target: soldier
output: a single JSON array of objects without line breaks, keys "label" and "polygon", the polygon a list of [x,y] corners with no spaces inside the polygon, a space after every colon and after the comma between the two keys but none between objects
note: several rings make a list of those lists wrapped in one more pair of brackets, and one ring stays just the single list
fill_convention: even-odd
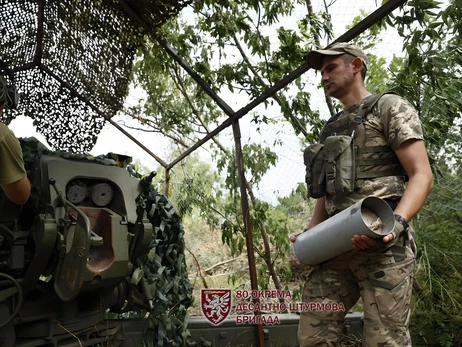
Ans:
[{"label": "soldier", "polygon": [[[4,124],[0,122],[0,159],[1,163],[0,174],[0,186],[8,198],[16,204],[23,205],[27,202],[30,196],[31,186],[25,171],[21,147],[18,140],[10,129]],[[0,76],[0,114],[2,114],[4,107],[14,108],[16,103],[11,92],[11,86],[8,86],[6,79]]]},{"label": "soldier", "polygon": [[[433,187],[433,178],[423,139],[421,124],[417,113],[410,103],[396,94],[372,95],[367,90],[364,82],[367,70],[367,57],[358,46],[346,43],[338,43],[325,50],[313,50],[307,56],[310,66],[321,71],[322,82],[328,95],[336,98],[343,104],[344,110],[328,121],[321,134],[321,143],[327,136],[346,135],[354,136],[356,155],[350,177],[355,177],[351,190],[335,191],[338,182],[333,182],[336,175],[329,175],[329,166],[326,165],[326,180],[313,177],[313,184],[324,184],[325,195],[317,199],[312,218],[306,231],[367,196],[375,196],[384,199],[394,210],[396,222],[393,232],[376,241],[364,235],[355,235],[352,239],[352,250],[311,268],[304,289],[303,298],[305,302],[343,303],[345,312],[324,312],[308,311],[301,314],[298,333],[300,346],[336,346],[342,333],[345,315],[361,296],[364,310],[363,346],[412,346],[409,331],[410,304],[416,251],[414,232],[408,223],[420,210]],[[370,112],[362,111],[366,105],[375,105]],[[290,241],[295,241],[293,234]]]}]

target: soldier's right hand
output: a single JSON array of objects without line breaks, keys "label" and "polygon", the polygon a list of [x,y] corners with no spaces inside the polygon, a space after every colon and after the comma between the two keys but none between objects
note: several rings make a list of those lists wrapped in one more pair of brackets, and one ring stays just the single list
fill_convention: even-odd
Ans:
[{"label": "soldier's right hand", "polygon": [[[317,270],[322,266],[319,264],[314,266],[308,265],[305,266],[305,269],[309,271],[310,270],[313,268],[316,270]],[[292,243],[295,242],[296,238],[299,234],[295,235],[290,235],[289,238]],[[300,261],[297,260],[296,263],[301,266],[303,266]],[[306,230],[302,231],[305,232]]]}]

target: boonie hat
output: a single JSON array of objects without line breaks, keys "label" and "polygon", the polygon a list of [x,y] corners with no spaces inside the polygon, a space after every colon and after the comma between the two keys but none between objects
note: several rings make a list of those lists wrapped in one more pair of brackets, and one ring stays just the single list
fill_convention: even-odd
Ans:
[{"label": "boonie hat", "polygon": [[348,43],[340,42],[341,43],[336,43],[327,49],[323,50],[314,50],[308,53],[307,58],[308,64],[313,68],[317,70],[321,69],[324,56],[334,56],[338,55],[349,54],[362,60],[364,65],[367,71],[367,58],[364,52],[356,45]]}]

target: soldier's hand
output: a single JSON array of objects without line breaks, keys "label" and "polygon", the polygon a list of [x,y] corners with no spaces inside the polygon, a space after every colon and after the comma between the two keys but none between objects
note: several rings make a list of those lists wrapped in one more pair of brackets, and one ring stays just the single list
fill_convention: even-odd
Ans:
[{"label": "soldier's hand", "polygon": [[394,235],[391,233],[389,234],[384,236],[382,239],[384,243],[387,243],[393,240],[394,239]]},{"label": "soldier's hand", "polygon": [[360,251],[366,250],[370,248],[375,246],[377,242],[373,239],[369,237],[366,235],[354,235],[352,239],[352,247],[357,250]]},{"label": "soldier's hand", "polygon": [[[319,264],[314,266],[308,265],[306,265],[305,268],[307,270],[311,270],[313,267],[316,271],[317,270],[322,266]],[[291,242],[295,242],[297,235],[290,235],[289,238]],[[300,261],[297,260],[296,262],[299,266],[303,266]]]},{"label": "soldier's hand", "polygon": [[[384,242],[387,243],[391,241],[400,237],[407,229],[409,227],[406,222],[404,223],[408,226],[407,227],[406,229],[405,226],[396,219],[395,220],[394,227],[391,232],[390,234],[384,236],[383,239]],[[401,218],[403,217],[397,216]]]},{"label": "soldier's hand", "polygon": [[395,220],[394,227],[390,234],[385,235],[382,239],[382,240],[384,243],[388,243],[400,237],[400,236],[405,230],[404,226],[399,222],[400,221]]},{"label": "soldier's hand", "polygon": [[352,244],[353,248],[359,251],[367,251],[380,252],[394,245],[394,244],[399,237],[405,230],[404,226],[398,221],[395,221],[394,227],[390,233],[382,237],[382,239],[375,240],[365,235],[354,235],[352,239]]}]

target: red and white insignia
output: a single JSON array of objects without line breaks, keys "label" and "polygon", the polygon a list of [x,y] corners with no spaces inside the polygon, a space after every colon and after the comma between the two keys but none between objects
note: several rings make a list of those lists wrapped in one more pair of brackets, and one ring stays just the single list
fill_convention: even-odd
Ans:
[{"label": "red and white insignia", "polygon": [[201,289],[201,308],[202,312],[207,319],[213,324],[218,325],[224,321],[229,314],[231,307],[231,289]]}]

